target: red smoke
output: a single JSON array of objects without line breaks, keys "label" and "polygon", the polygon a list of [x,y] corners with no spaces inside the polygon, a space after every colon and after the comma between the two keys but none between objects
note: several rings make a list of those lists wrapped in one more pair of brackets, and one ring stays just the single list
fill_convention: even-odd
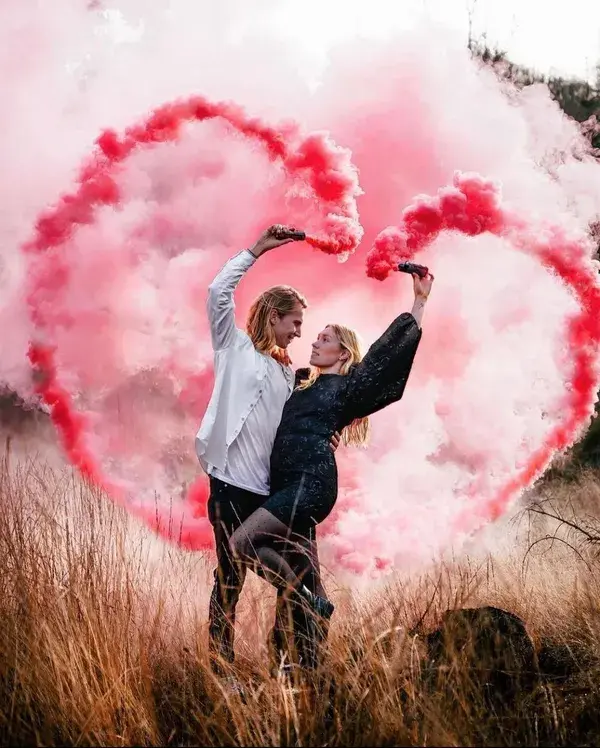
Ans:
[{"label": "red smoke", "polygon": [[[304,190],[304,198],[316,202],[319,208],[319,228],[306,239],[314,248],[344,258],[355,250],[362,236],[355,200],[359,192],[356,171],[349,160],[349,154],[321,133],[302,136],[294,124],[276,129],[246,115],[241,108],[229,103],[211,103],[200,97],[161,106],[142,124],[128,128],[122,137],[108,129],[97,140],[98,149],[80,170],[78,190],[61,198],[57,206],[46,212],[37,220],[34,238],[22,247],[32,259],[30,269],[29,311],[37,332],[46,342],[32,342],[28,356],[38,375],[37,390],[48,406],[68,457],[84,477],[107,492],[143,519],[158,533],[190,549],[206,548],[212,542],[206,515],[207,484],[203,478],[196,479],[187,492],[186,503],[191,510],[186,519],[183,511],[170,508],[167,522],[163,510],[152,509],[127,497],[122,487],[105,477],[88,443],[92,426],[84,414],[78,412],[66,387],[60,383],[52,340],[59,327],[73,328],[77,321],[74,316],[56,311],[55,302],[68,291],[71,280],[67,248],[77,231],[94,223],[100,208],[107,206],[122,207],[124,196],[118,182],[120,164],[141,148],[178,140],[185,122],[219,118],[249,141],[259,142],[271,160],[281,164],[291,188]],[[177,362],[171,362],[169,374],[184,381],[179,402],[195,405],[194,390],[205,389],[206,376],[178,371]],[[173,226],[163,226],[159,217],[149,231],[147,226],[138,227],[135,236],[168,234]]]},{"label": "red smoke", "polygon": [[[551,449],[570,443],[590,413],[595,382],[594,275],[582,235],[599,214],[600,167],[575,123],[564,116],[544,86],[514,87],[477,65],[462,41],[444,29],[419,26],[381,38],[341,43],[314,68],[312,47],[318,40],[289,20],[274,29],[273,16],[299,8],[298,3],[269,0],[257,10],[241,0],[216,4],[174,0],[146,3],[118,0],[104,14],[66,0],[44,5],[6,0],[0,6],[0,65],[3,75],[0,201],[0,320],[3,330],[2,382],[28,400],[33,395],[27,348],[38,372],[37,386],[52,410],[71,460],[94,482],[160,534],[194,549],[210,545],[205,492],[192,442],[212,388],[212,352],[204,308],[206,288],[223,262],[274,221],[294,224],[338,254],[329,255],[296,242],[266,256],[245,276],[235,296],[239,326],[253,298],[271,284],[292,283],[309,298],[302,337],[289,351],[297,367],[307,364],[311,340],[328,321],[355,327],[367,345],[412,303],[411,278],[399,273],[382,284],[364,276],[364,256],[383,227],[394,225],[415,194],[435,195],[457,169],[484,175],[502,185],[502,206],[494,185],[448,189],[442,219],[437,198],[427,199],[404,218],[401,237],[387,236],[399,258],[414,256],[433,270],[437,280],[425,314],[423,340],[403,402],[375,414],[369,450],[339,450],[340,495],[336,509],[320,532],[323,563],[362,574],[422,564],[504,509],[510,497],[546,464]],[[232,103],[218,107],[200,98],[161,107],[148,122],[124,131],[159,102],[176,100],[182,91],[202,91],[213,100],[234,101],[272,121],[300,123],[272,128],[248,118]],[[380,28],[382,4],[362,4],[361,13]],[[360,237],[357,204],[366,239],[346,264],[339,264]],[[566,284],[553,268],[560,259],[578,277]],[[33,54],[21,55],[19,28],[35,41]],[[84,156],[107,125],[124,134],[105,133],[90,159]],[[380,253],[375,274],[384,277],[391,268]],[[479,222],[499,214],[505,228]],[[306,27],[318,20],[300,9]],[[319,133],[324,126],[341,149]],[[563,255],[546,258],[561,243]],[[45,211],[64,192],[73,193]]]},{"label": "red smoke", "polygon": [[298,128],[292,125],[276,129],[246,115],[242,109],[231,103],[212,103],[198,96],[187,100],[166,104],[159,108],[142,124],[128,128],[122,138],[112,130],[105,130],[97,140],[99,151],[81,168],[78,180],[80,187],[75,194],[63,196],[58,206],[37,220],[35,238],[23,247],[25,251],[45,251],[49,248],[59,246],[67,240],[75,227],[92,223],[97,206],[118,204],[121,196],[116,180],[118,165],[130,156],[136,148],[177,140],[184,124],[191,121],[222,120],[248,139],[258,141],[272,161],[280,161],[291,179],[308,184],[323,209],[322,231],[309,237],[310,244],[329,254],[344,254],[355,250],[363,234],[357,219],[355,198],[358,193],[357,176],[348,159],[347,151],[337,147],[321,132],[301,137]]},{"label": "red smoke", "polygon": [[204,478],[200,477],[190,485],[185,501],[191,510],[187,517],[181,507],[172,506],[167,516],[157,508],[145,507],[129,500],[121,488],[103,474],[94,456],[86,446],[85,434],[86,418],[75,410],[71,397],[65,388],[59,384],[52,348],[38,344],[31,344],[28,355],[36,375],[36,390],[46,404],[50,407],[52,420],[61,438],[64,450],[70,461],[90,483],[109,494],[113,500],[125,506],[129,512],[140,518],[155,532],[166,539],[172,541],[189,550],[195,550],[211,547],[213,537],[212,529],[207,519],[208,484]]},{"label": "red smoke", "polygon": [[[402,214],[401,223],[396,227],[389,227],[379,234],[367,256],[367,275],[381,281],[395,270],[399,262],[411,259],[434,242],[442,232],[459,232],[473,237],[488,232],[505,239],[521,251],[535,258],[549,271],[558,275],[577,299],[580,311],[567,320],[564,334],[568,352],[568,369],[564,377],[573,384],[564,394],[563,420],[550,431],[543,443],[530,457],[522,469],[492,496],[480,496],[476,481],[467,492],[477,500],[476,510],[469,509],[470,518],[474,512],[485,522],[496,519],[503,513],[514,496],[527,487],[545,470],[556,451],[562,450],[574,443],[588,424],[597,397],[598,385],[598,347],[600,343],[600,293],[596,264],[590,260],[589,241],[585,236],[569,237],[563,229],[553,225],[535,226],[502,207],[500,187],[478,175],[456,173],[452,187],[441,188],[435,197],[420,196]],[[459,530],[465,523],[465,515],[459,515],[455,523]]]}]

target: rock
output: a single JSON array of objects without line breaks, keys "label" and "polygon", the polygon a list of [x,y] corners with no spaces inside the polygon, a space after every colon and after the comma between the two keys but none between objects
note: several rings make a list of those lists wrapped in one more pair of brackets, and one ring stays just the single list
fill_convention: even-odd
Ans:
[{"label": "rock", "polygon": [[577,673],[589,666],[589,656],[584,650],[564,644],[547,642],[541,648],[538,657],[540,673],[547,680],[554,683],[563,683]]},{"label": "rock", "polygon": [[496,708],[501,705],[508,707],[514,703],[517,696],[532,692],[539,681],[538,663],[534,646],[523,621],[514,614],[495,607],[486,607],[446,611],[439,627],[425,637],[428,655],[426,678],[430,687],[452,687],[452,681],[468,681],[477,693],[480,689],[487,705]]}]

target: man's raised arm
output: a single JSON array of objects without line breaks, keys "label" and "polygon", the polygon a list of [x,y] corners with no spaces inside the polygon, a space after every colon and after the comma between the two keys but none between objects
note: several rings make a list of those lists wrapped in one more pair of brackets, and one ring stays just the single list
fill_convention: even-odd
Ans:
[{"label": "man's raised arm", "polygon": [[206,307],[210,328],[213,348],[216,352],[229,346],[235,335],[235,305],[233,295],[236,288],[244,274],[256,262],[256,257],[248,250],[243,250],[227,261],[209,286]]},{"label": "man's raised arm", "polygon": [[250,249],[241,251],[226,263],[208,287],[207,312],[211,333],[213,347],[215,351],[224,349],[230,345],[235,336],[235,305],[233,296],[236,288],[244,274],[254,263],[260,255],[274,248],[290,242],[299,240],[298,236],[290,236],[294,229],[279,225],[275,225],[267,229]]}]

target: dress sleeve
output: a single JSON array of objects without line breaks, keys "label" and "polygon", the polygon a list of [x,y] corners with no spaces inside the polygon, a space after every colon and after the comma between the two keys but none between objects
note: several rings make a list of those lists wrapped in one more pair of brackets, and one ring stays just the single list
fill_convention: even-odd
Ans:
[{"label": "dress sleeve", "polygon": [[418,347],[422,336],[422,332],[412,314],[404,313],[395,319],[381,337],[373,343],[360,363],[354,367],[349,374],[343,411],[343,419],[346,425],[356,418],[363,418],[400,399],[403,395]]}]

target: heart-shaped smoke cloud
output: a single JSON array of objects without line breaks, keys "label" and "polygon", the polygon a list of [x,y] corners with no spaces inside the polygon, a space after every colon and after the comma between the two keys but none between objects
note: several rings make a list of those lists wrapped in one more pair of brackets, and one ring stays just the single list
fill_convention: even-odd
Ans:
[{"label": "heart-shaped smoke cloud", "polygon": [[[528,223],[522,231],[470,236],[444,231],[415,258],[433,268],[437,279],[425,318],[425,334],[404,400],[373,418],[374,436],[369,451],[340,453],[341,492],[336,512],[321,532],[324,556],[360,573],[421,562],[471,532],[493,514],[490,500],[516,495],[516,481],[529,480],[531,455],[542,455],[533,470],[545,465],[544,448],[563,426],[567,443],[585,421],[593,398],[584,396],[574,420],[570,409],[579,387],[569,329],[591,309],[588,298],[548,269],[548,261],[515,245],[525,239],[542,251],[563,242],[562,261],[588,283],[593,247],[582,239],[600,204],[600,168],[576,125],[565,118],[543,88],[516,89],[481,69],[446,31],[422,27],[384,42],[347,43],[333,52],[319,89],[308,88],[309,63],[301,45],[285,45],[267,22],[287,2],[267,0],[260,8],[232,0],[214,6],[179,0],[141,4],[136,0],[116,0],[110,5],[123,13],[117,30],[114,18],[64,0],[47,8],[14,0],[0,6],[0,73],[5,83],[1,123],[0,233],[3,348],[0,378],[27,398],[32,390],[28,342],[55,345],[56,397],[69,392],[77,414],[84,414],[85,445],[114,484],[125,482],[132,512],[172,498],[173,508],[199,473],[192,440],[212,386],[212,358],[204,313],[206,286],[221,264],[273,220],[293,219],[321,238],[336,235],[311,197],[317,187],[304,178],[291,185],[288,172],[263,146],[215,120],[183,127],[177,140],[132,151],[118,168],[119,209],[106,204],[62,246],[24,256],[19,247],[31,240],[35,219],[63,193],[70,194],[77,168],[103,128],[123,130],[161,103],[195,91],[237,102],[271,123],[293,118],[291,133],[327,131],[358,168],[363,195],[356,199],[365,236],[359,249],[343,265],[324,253],[294,244],[260,260],[243,281],[236,296],[240,325],[254,295],[278,281],[296,284],[310,299],[303,338],[291,353],[296,364],[305,365],[312,336],[330,320],[355,326],[369,343],[397,313],[411,307],[410,278],[396,274],[381,284],[365,275],[365,254],[383,228],[402,223],[402,210],[419,193],[434,195],[458,171],[479,173],[502,186],[502,212]],[[32,290],[54,252],[58,286],[46,289],[51,308]],[[200,542],[194,532],[207,524],[199,517],[180,536],[188,545]],[[118,156],[124,140],[105,137],[104,148]],[[339,215],[356,221],[349,202]],[[33,325],[28,300],[40,314]],[[595,372],[581,391],[592,392]],[[174,537],[182,519],[174,514]],[[20,53],[25,38],[30,54]]]}]

